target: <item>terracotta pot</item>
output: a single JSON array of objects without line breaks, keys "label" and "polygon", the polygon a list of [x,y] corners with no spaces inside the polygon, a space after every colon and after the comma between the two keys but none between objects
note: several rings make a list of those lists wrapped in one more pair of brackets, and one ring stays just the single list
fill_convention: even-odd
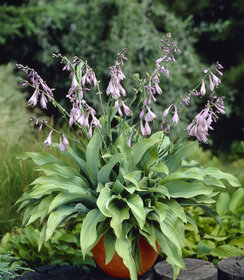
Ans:
[{"label": "terracotta pot", "polygon": [[[124,266],[123,260],[115,251],[115,253],[111,261],[111,262],[106,265],[105,264],[105,254],[104,241],[104,237],[103,235],[97,244],[92,250],[93,255],[96,262],[99,267],[108,275],[120,278],[129,278],[130,276],[129,271],[125,265]],[[140,253],[141,255],[142,269],[138,275],[138,276],[146,273],[152,266],[156,260],[158,256],[158,254],[149,244],[144,237],[140,237],[139,242]],[[156,245],[159,252],[159,247],[158,243]]]}]

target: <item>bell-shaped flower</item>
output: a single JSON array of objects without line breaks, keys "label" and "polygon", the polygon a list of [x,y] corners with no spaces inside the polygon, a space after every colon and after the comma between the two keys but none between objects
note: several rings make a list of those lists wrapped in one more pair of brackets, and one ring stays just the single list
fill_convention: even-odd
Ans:
[{"label": "bell-shaped flower", "polygon": [[92,132],[93,134],[92,127],[91,125],[89,128],[88,134],[88,138],[90,138],[91,140],[92,136]]},{"label": "bell-shaped flower", "polygon": [[41,96],[40,100],[40,104],[43,109],[47,109],[47,105],[48,101],[44,93],[42,93]]},{"label": "bell-shaped flower", "polygon": [[212,80],[211,76],[209,74],[209,78],[210,84],[209,86],[212,93],[214,90],[215,85]]},{"label": "bell-shaped flower", "polygon": [[156,114],[151,111],[149,107],[147,107],[147,113],[145,119],[146,122],[150,122],[154,120],[157,116]]},{"label": "bell-shaped flower", "polygon": [[221,82],[221,80],[215,75],[211,72],[211,73],[213,80],[214,85],[218,86]]},{"label": "bell-shaped flower", "polygon": [[126,105],[125,105],[123,101],[121,101],[121,104],[126,115],[129,116],[131,115],[131,112],[130,108]]},{"label": "bell-shaped flower", "polygon": [[115,103],[115,108],[121,117],[123,116],[123,114],[120,107],[120,103],[119,100],[116,100]]},{"label": "bell-shaped flower", "polygon": [[28,101],[28,105],[29,105],[33,107],[37,105],[38,97],[40,93],[38,88],[36,88],[33,94],[29,100]]},{"label": "bell-shaped flower", "polygon": [[162,116],[163,118],[167,116],[171,107],[174,105],[172,104],[163,112]]},{"label": "bell-shaped flower", "polygon": [[51,136],[53,131],[54,130],[51,130],[48,136],[44,142],[45,145],[47,146],[51,146],[52,144]]},{"label": "bell-shaped flower", "polygon": [[142,136],[145,136],[146,135],[146,131],[143,125],[142,120],[140,122],[141,132]]},{"label": "bell-shaped flower", "polygon": [[206,89],[204,79],[202,79],[202,83],[200,91],[202,97],[203,96],[206,94]]},{"label": "bell-shaped flower", "polygon": [[146,135],[150,135],[151,133],[151,129],[148,122],[146,120],[145,125],[145,129]]},{"label": "bell-shaped flower", "polygon": [[179,121],[179,119],[177,111],[177,108],[174,104],[175,111],[174,112],[174,116],[173,114],[172,120],[174,123],[178,123]]}]

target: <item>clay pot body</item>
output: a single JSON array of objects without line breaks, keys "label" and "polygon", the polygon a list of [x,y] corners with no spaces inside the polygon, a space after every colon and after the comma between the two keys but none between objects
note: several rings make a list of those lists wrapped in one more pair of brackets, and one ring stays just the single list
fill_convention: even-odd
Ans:
[{"label": "clay pot body", "polygon": [[[129,278],[130,276],[128,268],[124,265],[123,260],[115,251],[115,253],[111,261],[111,262],[106,265],[105,264],[105,257],[104,239],[103,241],[104,237],[103,235],[97,244],[92,250],[93,255],[96,262],[99,267],[108,275],[120,278]],[[146,273],[152,266],[156,260],[158,256],[158,254],[149,244],[144,237],[140,237],[139,241],[139,245],[141,257],[142,268],[138,276]],[[159,251],[159,246],[157,243],[157,248]]]}]

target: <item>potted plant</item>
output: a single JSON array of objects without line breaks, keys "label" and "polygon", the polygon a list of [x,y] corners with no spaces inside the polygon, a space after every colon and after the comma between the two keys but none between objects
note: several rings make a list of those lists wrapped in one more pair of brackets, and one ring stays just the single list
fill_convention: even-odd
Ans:
[{"label": "potted plant", "polygon": [[[235,187],[240,185],[236,178],[215,168],[200,168],[191,166],[184,160],[198,149],[198,142],[207,142],[207,136],[212,123],[217,120],[219,114],[224,114],[223,98],[216,96],[215,91],[219,84],[222,67],[218,62],[215,67],[204,70],[204,76],[198,86],[184,97],[180,98],[179,104],[171,104],[162,114],[161,130],[153,132],[151,127],[156,115],[152,110],[152,104],[162,92],[159,85],[160,74],[169,77],[168,63],[175,63],[175,56],[181,52],[168,33],[161,46],[163,55],[156,61],[155,70],[142,79],[135,73],[134,78],[138,85],[132,100],[125,100],[126,93],[121,82],[125,77],[122,71],[122,66],[127,59],[125,55],[126,49],[118,53],[115,65],[110,68],[110,81],[106,91],[108,98],[105,106],[102,100],[102,94],[95,73],[85,61],[76,57],[71,61],[60,54],[54,54],[64,65],[63,70],[69,71],[72,81],[71,88],[66,96],[73,106],[69,114],[55,99],[52,91],[35,70],[23,65],[16,65],[28,75],[28,80],[23,82],[24,86],[29,85],[34,88],[34,93],[27,103],[32,106],[36,106],[39,99],[41,107],[46,109],[48,101],[58,108],[76,134],[75,125],[81,132],[80,136],[72,138],[53,128],[45,121],[34,119],[40,126],[47,125],[51,130],[44,144],[59,148],[79,169],[73,168],[63,161],[47,153],[26,153],[20,158],[33,160],[43,174],[31,183],[31,188],[23,194],[18,201],[20,205],[19,210],[25,209],[22,225],[28,225],[39,219],[42,225],[39,243],[39,250],[44,241],[50,240],[57,227],[63,227],[69,220],[78,218],[82,220],[80,244],[83,257],[93,253],[95,259],[105,272],[118,277],[129,277],[134,280],[137,276],[146,272],[156,259],[158,252],[163,251],[174,270],[174,279],[184,265],[181,254],[184,243],[184,223],[194,223],[192,216],[186,211],[188,206],[200,206],[211,215],[216,215],[211,206],[219,188],[225,188],[225,183]],[[193,120],[183,133],[198,138],[194,141],[182,141],[182,137],[174,141],[169,137],[170,126],[179,122],[178,112],[181,106],[188,106],[192,97],[206,95],[209,90],[209,99],[205,107]],[[95,89],[96,96],[101,102],[102,114],[100,118],[96,118],[96,111],[85,101],[85,95],[91,88]],[[51,136],[53,132],[60,133],[60,144],[52,143]],[[112,266],[122,260],[120,272]],[[133,112],[130,108],[134,101],[139,112]],[[206,79],[209,79],[209,86],[206,90]]]}]

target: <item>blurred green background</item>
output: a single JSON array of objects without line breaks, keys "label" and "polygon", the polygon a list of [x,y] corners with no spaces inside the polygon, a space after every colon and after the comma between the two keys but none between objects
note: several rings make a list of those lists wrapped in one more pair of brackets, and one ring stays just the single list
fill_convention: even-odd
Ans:
[{"label": "blurred green background", "polygon": [[[243,185],[244,153],[243,131],[244,115],[244,100],[243,96],[244,86],[244,4],[243,0],[212,0],[175,0],[137,0],[1,0],[0,5],[0,166],[0,237],[14,226],[21,223],[14,204],[25,188],[36,176],[30,163],[17,160],[15,156],[26,151],[44,151],[48,149],[42,144],[49,130],[39,131],[28,123],[29,117],[34,114],[49,118],[62,128],[63,123],[57,112],[51,106],[44,112],[39,109],[31,110],[26,108],[26,101],[33,91],[26,89],[24,93],[17,83],[21,73],[16,71],[15,64],[20,63],[35,68],[51,88],[55,88],[55,98],[68,107],[64,99],[70,85],[70,77],[62,69],[60,63],[52,58],[52,53],[62,53],[70,58],[76,55],[88,61],[95,71],[103,89],[105,89],[109,78],[108,68],[113,65],[117,52],[126,46],[128,61],[123,69],[127,79],[124,84],[129,95],[133,95],[133,80],[128,78],[136,71],[142,75],[153,70],[155,61],[160,55],[159,43],[165,33],[170,32],[183,53],[177,59],[177,63],[172,67],[169,81],[162,78],[161,85],[165,96],[155,106],[154,111],[161,112],[169,104],[193,88],[205,68],[218,61],[224,66],[224,76],[218,94],[225,96],[226,114],[215,124],[210,136],[209,145],[203,145],[203,149],[196,155],[203,165],[207,163],[232,173],[238,177]],[[195,100],[189,111],[181,112],[182,128],[194,118],[194,112],[205,104],[206,100]],[[98,101],[88,95],[87,100],[99,111]]]}]

